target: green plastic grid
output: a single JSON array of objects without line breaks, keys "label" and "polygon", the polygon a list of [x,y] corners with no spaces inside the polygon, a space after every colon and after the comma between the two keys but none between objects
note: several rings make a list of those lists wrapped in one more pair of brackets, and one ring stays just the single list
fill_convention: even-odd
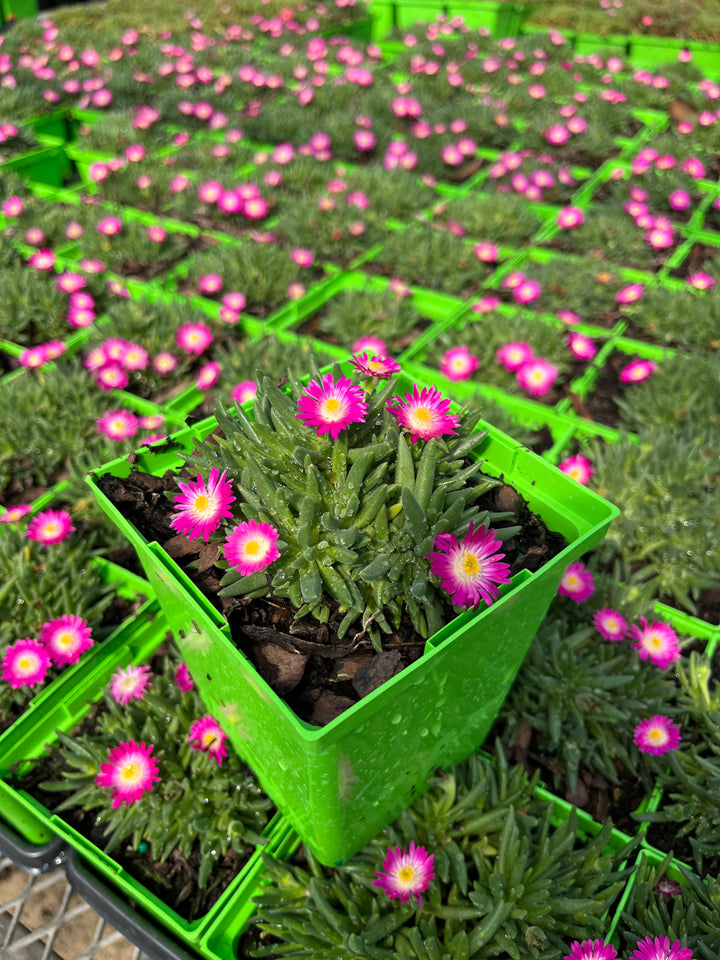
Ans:
[{"label": "green plastic grid", "polygon": [[0,164],[0,172],[9,172],[16,173],[32,181],[42,182],[55,186],[62,186],[65,179],[71,172],[71,166],[64,152],[62,141],[48,136],[43,136],[45,145],[35,150],[24,153],[6,160]]},{"label": "green plastic grid", "polygon": [[[255,887],[254,867],[261,860],[260,847],[253,853],[248,862],[206,914],[193,922],[185,921],[169,906],[123,869],[115,860],[21,788],[10,787],[8,780],[13,772],[21,779],[26,767],[25,761],[40,755],[55,741],[53,730],[68,732],[85,716],[100,697],[114,670],[120,665],[145,663],[168,635],[168,626],[155,601],[145,605],[136,617],[122,627],[100,647],[91,662],[85,660],[85,669],[68,680],[62,675],[53,687],[52,694],[30,715],[23,716],[12,728],[12,735],[0,738],[0,790],[3,816],[28,842],[41,843],[57,835],[72,845],[92,868],[146,915],[166,929],[179,941],[195,947],[230,900],[247,899]],[[288,828],[286,822],[277,813],[264,831],[267,849],[272,850],[285,842]]]}]

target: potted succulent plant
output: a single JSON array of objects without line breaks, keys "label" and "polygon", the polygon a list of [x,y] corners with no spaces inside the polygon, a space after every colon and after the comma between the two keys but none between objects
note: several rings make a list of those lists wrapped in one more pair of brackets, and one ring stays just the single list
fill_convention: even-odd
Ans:
[{"label": "potted succulent plant", "polygon": [[[248,412],[239,407],[174,438],[163,452],[140,452],[136,474],[128,460],[115,461],[88,479],[105,510],[122,525],[136,546],[206,703],[284,813],[321,861],[332,863],[351,855],[423,790],[429,771],[469,754],[487,732],[566,567],[604,535],[615,509],[474,416],[460,418],[434,387],[422,387],[399,375],[394,360],[362,356],[315,378],[306,388],[293,377],[290,396],[265,381]],[[335,679],[362,696],[358,703],[334,694],[308,692],[311,709],[301,719],[276,691],[293,690],[312,656],[339,652]],[[203,540],[196,579],[214,567],[215,605],[154,539],[161,537],[177,557],[198,552],[181,532]],[[518,519],[533,527],[531,510],[556,532],[518,548]],[[229,620],[237,625],[250,647],[273,635],[257,656],[258,667],[233,643]],[[180,488],[161,479],[167,468],[179,469],[185,459],[191,472]],[[401,634],[408,633],[415,658],[399,674]],[[140,533],[151,502],[165,507],[165,516]],[[149,501],[131,487],[135,480],[150,483]],[[220,526],[234,517],[222,550]],[[104,495],[103,488],[121,503],[132,522]],[[368,392],[345,375],[359,372]],[[374,386],[382,376],[391,380],[382,390]],[[258,623],[256,606],[267,599]]]}]

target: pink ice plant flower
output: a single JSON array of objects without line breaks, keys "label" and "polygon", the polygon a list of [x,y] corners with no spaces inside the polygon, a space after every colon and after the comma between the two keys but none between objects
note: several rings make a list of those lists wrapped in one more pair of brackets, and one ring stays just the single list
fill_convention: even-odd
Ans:
[{"label": "pink ice plant flower", "polygon": [[630,627],[629,636],[637,642],[632,644],[633,648],[638,650],[639,657],[643,660],[649,659],[652,663],[661,669],[665,669],[681,657],[681,647],[675,631],[670,624],[660,621],[648,622],[645,617],[641,617],[641,626],[634,625]]},{"label": "pink ice plant flower", "polygon": [[441,586],[450,595],[454,605],[469,608],[477,608],[482,600],[490,606],[499,595],[498,585],[510,582],[510,565],[504,561],[505,554],[499,551],[502,545],[493,532],[482,525],[475,531],[471,521],[467,536],[461,541],[453,534],[444,533],[434,538],[433,544],[437,551],[424,556],[430,561],[430,571],[441,578]]},{"label": "pink ice plant flower", "polygon": [[466,346],[463,345],[446,350],[440,361],[440,372],[453,381],[460,381],[468,379],[479,366],[479,361],[477,357],[471,353]]},{"label": "pink ice plant flower", "polygon": [[542,289],[539,283],[535,281],[527,279],[523,279],[518,285],[513,288],[512,292],[516,301],[521,304],[528,304],[533,302],[541,296]]},{"label": "pink ice plant flower", "polygon": [[82,654],[93,646],[91,630],[86,621],[77,615],[66,614],[45,623],[41,626],[38,639],[45,644],[49,652],[53,663],[58,666],[65,666],[76,662]]},{"label": "pink ice plant flower", "polygon": [[17,522],[32,511],[32,504],[19,504],[8,507],[5,512],[0,514],[0,524],[7,524]]},{"label": "pink ice plant flower", "polygon": [[570,953],[564,956],[564,960],[616,960],[617,956],[617,952],[612,945],[606,944],[604,940],[596,939],[598,940],[573,941],[570,948]]},{"label": "pink ice plant flower", "polygon": [[582,334],[575,332],[570,332],[567,336],[567,345],[574,359],[581,360],[590,360],[597,354],[597,348],[590,338]]},{"label": "pink ice plant flower", "polygon": [[558,465],[558,469],[566,474],[579,483],[586,485],[595,471],[590,460],[582,455],[578,454],[567,458]]},{"label": "pink ice plant flower", "polygon": [[319,437],[328,432],[333,440],[352,423],[360,423],[364,422],[368,406],[362,389],[346,377],[341,377],[335,382],[332,374],[325,374],[320,382],[311,380],[305,392],[298,401],[298,412],[295,416],[308,426],[316,428]]},{"label": "pink ice plant flower", "polygon": [[649,378],[656,369],[656,365],[653,360],[645,359],[639,359],[633,361],[625,366],[620,373],[620,381],[626,383],[639,383]]},{"label": "pink ice plant flower", "polygon": [[211,362],[206,364],[198,371],[195,382],[196,387],[201,390],[207,390],[216,385],[221,371],[221,365],[216,362]]},{"label": "pink ice plant flower", "polygon": [[411,443],[415,443],[419,439],[427,440],[446,434],[454,434],[459,421],[458,416],[448,413],[451,401],[443,398],[435,387],[423,387],[421,392],[415,383],[412,394],[406,394],[402,397],[396,395],[387,402],[387,409],[395,418],[399,425],[410,431]]},{"label": "pink ice plant flower", "polygon": [[39,513],[30,521],[26,534],[27,538],[47,546],[56,544],[66,539],[75,531],[70,514],[63,510],[47,510]]},{"label": "pink ice plant flower", "polygon": [[20,365],[30,369],[36,369],[42,367],[48,360],[44,346],[41,345],[23,350],[18,358]]},{"label": "pink ice plant flower", "polygon": [[19,216],[22,212],[24,208],[24,202],[20,197],[12,196],[7,198],[2,205],[2,213],[4,216],[9,218]]},{"label": "pink ice plant flower", "polygon": [[398,898],[401,903],[408,902],[411,896],[417,897],[418,907],[422,907],[421,895],[429,886],[434,876],[434,855],[427,852],[424,846],[416,846],[412,840],[409,849],[405,847],[388,848],[387,854],[383,864],[383,871],[375,871],[376,878],[372,883],[384,891],[390,899]]},{"label": "pink ice plant flower", "polygon": [[249,381],[242,381],[235,386],[231,394],[232,399],[239,403],[243,403],[248,401],[254,399],[257,394],[257,383],[254,381],[247,380]]},{"label": "pink ice plant flower", "polygon": [[562,578],[557,593],[566,596],[578,603],[585,602],[595,591],[595,579],[593,573],[582,563],[578,561],[569,564]]},{"label": "pink ice plant flower", "polygon": [[557,375],[557,368],[552,364],[541,358],[534,358],[523,364],[516,373],[518,382],[523,389],[532,396],[544,396],[552,387]]},{"label": "pink ice plant flower", "polygon": [[50,653],[43,643],[35,639],[24,638],[7,647],[2,664],[2,680],[8,682],[12,689],[42,685],[51,662]]},{"label": "pink ice plant flower", "polygon": [[494,263],[498,260],[499,254],[498,248],[494,243],[486,241],[476,244],[474,248],[475,255],[481,262],[488,263]]},{"label": "pink ice plant flower", "polygon": [[388,356],[388,349],[384,341],[377,337],[369,336],[359,338],[352,346],[351,349],[352,354],[358,355],[364,352],[381,356]]},{"label": "pink ice plant flower", "polygon": [[236,568],[242,576],[247,576],[264,569],[281,556],[276,544],[279,534],[277,529],[269,523],[251,519],[240,523],[233,528],[226,538],[223,550],[225,558],[230,566]]},{"label": "pink ice plant flower", "polygon": [[111,695],[115,701],[121,704],[126,704],[132,700],[142,700],[152,673],[149,666],[137,666],[129,665],[125,668],[120,668],[112,675],[109,687]]},{"label": "pink ice plant flower", "polygon": [[707,290],[712,288],[716,283],[715,279],[708,274],[703,272],[696,272],[687,276],[686,281],[687,284],[699,290]]},{"label": "pink ice plant flower", "polygon": [[110,411],[104,416],[97,419],[97,432],[102,433],[110,439],[118,441],[122,441],[131,438],[137,434],[139,427],[138,418],[129,410],[121,409]]},{"label": "pink ice plant flower", "polygon": [[681,738],[680,729],[665,715],[656,715],[638,723],[635,728],[633,741],[640,751],[647,754],[659,756],[678,748]]},{"label": "pink ice plant flower", "polygon": [[137,802],[147,792],[152,791],[155,783],[161,780],[157,763],[152,754],[155,745],[138,744],[132,739],[128,742],[123,742],[110,750],[107,761],[101,765],[100,771],[95,780],[98,787],[112,789],[112,808],[118,808],[123,805],[129,806]]},{"label": "pink ice plant flower", "polygon": [[571,229],[579,226],[583,224],[585,217],[583,212],[580,208],[573,206],[567,206],[558,212],[556,219],[558,226],[562,229]]},{"label": "pink ice plant flower", "polygon": [[653,938],[648,936],[636,944],[635,949],[627,960],[695,960],[691,949],[682,946],[679,940],[675,940],[672,944],[667,936]]},{"label": "pink ice plant flower", "polygon": [[613,642],[617,642],[621,641],[626,637],[628,629],[628,625],[622,614],[615,610],[610,608],[602,608],[597,611],[593,617],[592,623],[604,639]]},{"label": "pink ice plant flower", "polygon": [[55,254],[50,250],[42,247],[30,256],[28,263],[36,269],[42,271],[48,271],[52,269],[55,263]]},{"label": "pink ice plant flower", "polygon": [[201,538],[207,543],[210,535],[216,530],[222,519],[232,519],[230,505],[236,499],[232,493],[232,482],[226,478],[226,470],[219,474],[217,468],[212,468],[206,483],[198,472],[196,481],[178,481],[178,486],[181,492],[173,498],[175,502],[174,513],[170,526],[180,534],[186,535],[189,540]]},{"label": "pink ice plant flower", "polygon": [[637,283],[633,283],[624,287],[618,291],[615,298],[617,303],[623,305],[627,305],[638,301],[643,297],[645,288],[643,284]]},{"label": "pink ice plant flower", "polygon": [[210,715],[206,715],[192,723],[187,739],[193,748],[205,752],[220,765],[227,754],[226,741],[227,737],[218,723]]},{"label": "pink ice plant flower", "polygon": [[177,668],[174,674],[174,680],[179,689],[183,692],[190,692],[193,688],[193,684],[188,667],[186,663],[181,663]]},{"label": "pink ice plant flower", "polygon": [[528,343],[524,342],[509,342],[497,350],[496,355],[496,360],[511,372],[519,370],[523,365],[533,359],[532,349]]},{"label": "pink ice plant flower", "polygon": [[366,351],[358,356],[353,356],[349,362],[355,369],[355,373],[361,376],[376,379],[389,379],[395,374],[401,372],[401,365],[393,359],[385,356],[377,356],[372,353],[369,357]]},{"label": "pink ice plant flower", "polygon": [[175,339],[176,344],[187,353],[198,355],[202,353],[213,342],[213,335],[211,330],[207,325],[198,322],[196,323],[187,323],[178,328]]}]

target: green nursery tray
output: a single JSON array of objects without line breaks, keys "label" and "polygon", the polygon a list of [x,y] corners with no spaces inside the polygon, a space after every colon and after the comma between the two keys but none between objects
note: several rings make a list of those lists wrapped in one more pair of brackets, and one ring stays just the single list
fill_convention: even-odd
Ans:
[{"label": "green nursery tray", "polygon": [[[56,729],[68,733],[80,722],[100,696],[103,688],[117,667],[146,662],[169,635],[166,621],[154,601],[143,607],[136,617],[122,627],[97,650],[97,654],[81,673],[67,679],[63,676],[54,686],[50,696],[30,714],[22,717],[0,741],[0,807],[3,817],[26,839],[34,843],[43,843],[56,834],[69,843],[101,878],[119,891],[127,903],[166,929],[180,942],[196,947],[228,904],[232,902],[234,910],[246,910],[247,903],[256,886],[262,850],[284,849],[289,827],[277,814],[264,831],[265,845],[257,848],[248,861],[205,915],[192,922],[186,920],[122,867],[115,859],[22,789],[22,777],[28,766],[24,763],[44,754],[46,747],[56,742]],[[17,786],[9,782],[13,774],[17,777]]]},{"label": "green nursery tray", "polygon": [[[430,770],[459,761],[483,741],[567,566],[601,540],[617,509],[492,427],[480,453],[486,472],[512,484],[551,528],[565,535],[569,546],[538,572],[516,585],[490,608],[482,608],[472,617],[462,617],[439,638],[427,646],[425,656],[321,729],[299,720],[232,643],[223,617],[194,587],[176,563],[155,544],[150,544],[102,494],[96,482],[104,472],[127,477],[132,465],[126,460],[113,461],[87,479],[101,505],[132,541],[158,595],[208,707],[224,718],[228,736],[257,773],[263,786],[321,862],[335,863],[352,855],[424,790]],[[158,453],[140,451],[137,469],[159,475],[180,465],[179,452],[210,433],[214,418],[173,437],[174,450]],[[407,391],[412,381],[401,376],[399,388]],[[426,704],[435,704],[430,717]]]},{"label": "green nursery tray", "polygon": [[0,173],[14,173],[26,179],[60,187],[72,171],[71,165],[66,156],[61,141],[50,143],[55,138],[44,137],[46,145],[38,149],[11,158],[0,164]]},{"label": "green nursery tray", "polygon": [[715,43],[708,43],[671,37],[645,36],[632,34],[628,36],[629,50],[629,57],[632,63],[637,66],[655,67],[677,63],[679,52],[688,51],[692,54],[692,63],[712,79],[717,79],[720,74],[720,47]]}]

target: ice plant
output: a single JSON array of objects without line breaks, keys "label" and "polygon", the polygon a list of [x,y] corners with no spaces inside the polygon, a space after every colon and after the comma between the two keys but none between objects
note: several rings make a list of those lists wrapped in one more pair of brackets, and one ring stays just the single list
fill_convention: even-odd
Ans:
[{"label": "ice plant", "polygon": [[45,644],[55,665],[63,666],[75,663],[81,655],[93,646],[93,641],[87,621],[76,615],[66,614],[45,623],[41,626],[38,639]]},{"label": "ice plant", "polygon": [[576,602],[581,603],[588,599],[595,592],[595,582],[593,573],[581,562],[576,561],[569,564],[562,578],[557,593],[569,597]]},{"label": "ice plant", "polygon": [[451,380],[456,381],[468,379],[479,366],[478,358],[471,353],[466,346],[459,346],[450,349],[445,352],[440,362],[440,371]]},{"label": "ice plant", "polygon": [[193,682],[186,663],[181,663],[177,668],[174,674],[174,679],[176,684],[182,692],[190,692],[193,688]]},{"label": "ice plant", "polygon": [[439,391],[434,387],[423,387],[421,392],[415,383],[412,394],[405,394],[402,398],[397,395],[388,401],[387,407],[400,425],[410,431],[411,443],[416,443],[418,439],[429,440],[435,437],[455,433],[459,418],[449,413],[450,399],[443,399]]},{"label": "ice plant", "polygon": [[409,848],[403,847],[388,848],[387,854],[383,864],[383,871],[375,871],[376,878],[372,883],[384,891],[390,899],[399,899],[401,903],[408,902],[411,896],[417,897],[419,909],[422,905],[421,894],[428,888],[434,876],[434,854],[428,854],[424,846],[417,846],[412,840]]},{"label": "ice plant", "polygon": [[243,577],[263,570],[281,556],[276,544],[278,532],[270,523],[251,520],[243,521],[232,529],[225,540],[224,555],[229,565],[237,569]]},{"label": "ice plant", "polygon": [[257,393],[257,385],[255,381],[242,381],[233,388],[231,395],[232,399],[240,403],[244,403],[253,399]]},{"label": "ice plant", "polygon": [[567,458],[558,464],[558,468],[581,484],[586,485],[595,471],[590,460],[582,455],[578,454]]},{"label": "ice plant", "polygon": [[671,944],[669,937],[657,937],[647,936],[636,944],[635,949],[627,960],[695,960],[691,949],[681,945],[680,941],[676,940]]},{"label": "ice plant", "polygon": [[112,792],[112,807],[117,808],[124,804],[128,806],[137,802],[147,792],[152,791],[155,783],[161,780],[157,763],[152,756],[154,745],[138,744],[133,740],[123,742],[110,750],[107,760],[101,767],[95,781],[100,788],[110,788]]},{"label": "ice plant", "polygon": [[656,368],[654,361],[640,359],[635,360],[623,367],[620,373],[620,381],[627,383],[639,383],[649,378]]},{"label": "ice plant", "polygon": [[124,705],[134,699],[139,700],[143,698],[146,688],[150,680],[150,667],[129,665],[125,668],[121,668],[112,676],[110,684],[110,692],[115,701]]},{"label": "ice plant", "polygon": [[213,339],[212,331],[207,325],[200,323],[189,323],[181,326],[177,331],[175,339],[176,345],[188,353],[198,355],[202,353],[209,346]]},{"label": "ice plant", "polygon": [[395,374],[400,372],[401,368],[400,364],[391,358],[385,356],[369,355],[365,352],[357,356],[353,356],[349,362],[355,368],[355,372],[361,376],[373,379],[387,379]]},{"label": "ice plant", "polygon": [[624,617],[617,611],[610,608],[601,608],[595,614],[593,618],[593,624],[600,634],[607,640],[614,642],[623,640],[627,634],[628,626]]},{"label": "ice plant", "polygon": [[139,427],[138,418],[128,410],[121,409],[108,412],[108,413],[96,421],[98,432],[102,433],[110,439],[120,441],[132,438],[137,434]]},{"label": "ice plant", "polygon": [[637,723],[634,732],[634,742],[641,752],[659,756],[678,748],[681,739],[680,730],[666,715],[656,715]]},{"label": "ice plant", "polygon": [[26,534],[27,538],[47,546],[56,544],[68,538],[75,529],[72,525],[72,519],[69,513],[63,510],[47,510],[39,513],[30,521]]},{"label": "ice plant", "polygon": [[557,375],[557,368],[552,364],[541,358],[534,358],[525,363],[518,369],[516,374],[518,382],[523,389],[532,396],[544,396],[552,387]]},{"label": "ice plant", "polygon": [[441,578],[441,585],[450,595],[454,605],[475,609],[482,601],[489,605],[499,596],[498,584],[510,583],[510,565],[504,561],[505,554],[499,551],[501,544],[492,530],[488,530],[482,525],[475,531],[471,521],[467,535],[461,542],[453,534],[442,534],[435,538],[433,545],[437,551],[424,556],[430,561],[430,571]]},{"label": "ice plant", "polygon": [[227,754],[227,748],[225,744],[227,737],[217,722],[210,715],[205,715],[192,724],[187,738],[193,749],[204,751],[220,765]]},{"label": "ice plant", "polygon": [[605,943],[605,940],[596,940],[574,941],[571,945],[569,954],[565,955],[564,960],[616,960],[617,956],[617,952],[613,946]]},{"label": "ice plant", "polygon": [[517,371],[526,363],[533,359],[532,350],[528,343],[521,341],[519,342],[510,342],[499,348],[496,353],[496,357],[497,361],[510,371]]},{"label": "ice plant", "polygon": [[367,410],[367,406],[362,389],[346,377],[340,377],[336,383],[331,373],[323,376],[321,382],[315,381],[310,382],[304,395],[299,399],[296,417],[317,430],[318,436],[328,433],[335,440],[341,431],[347,428],[350,423],[363,423]]},{"label": "ice plant", "polygon": [[178,486],[181,492],[173,498],[175,502],[174,515],[170,524],[174,530],[187,536],[189,540],[201,538],[207,543],[209,537],[217,528],[221,521],[232,517],[230,506],[236,499],[232,492],[232,482],[227,479],[225,470],[221,475],[214,467],[210,472],[206,483],[199,473],[196,481],[178,481]]},{"label": "ice plant", "polygon": [[7,647],[2,661],[2,680],[7,682],[14,689],[42,685],[51,661],[49,652],[43,643],[35,639],[24,638]]},{"label": "ice plant", "polygon": [[630,627],[629,636],[637,642],[632,644],[633,648],[638,650],[639,657],[643,660],[648,659],[659,668],[664,669],[681,657],[681,648],[675,631],[670,624],[659,621],[648,622],[645,617],[641,617],[641,626],[634,625]]}]

